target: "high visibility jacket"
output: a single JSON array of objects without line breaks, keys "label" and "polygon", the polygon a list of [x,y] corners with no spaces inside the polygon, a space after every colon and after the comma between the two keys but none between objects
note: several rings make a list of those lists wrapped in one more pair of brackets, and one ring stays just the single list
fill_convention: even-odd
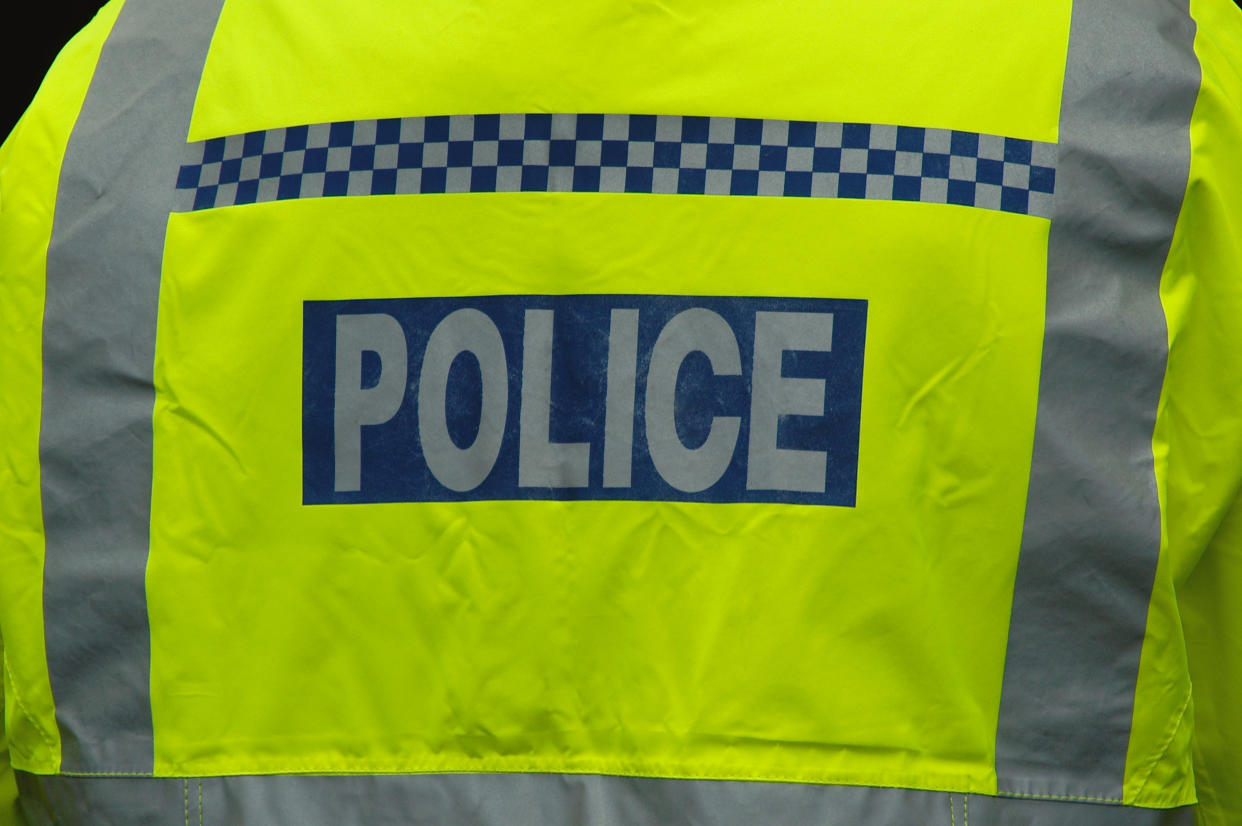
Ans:
[{"label": "high visibility jacket", "polygon": [[8,816],[40,824],[666,824],[1242,824],[1242,510],[1235,508],[1242,483],[1242,15],[1229,0],[984,2],[581,3],[112,0],[62,54],[0,155],[0,624],[3,637]]}]

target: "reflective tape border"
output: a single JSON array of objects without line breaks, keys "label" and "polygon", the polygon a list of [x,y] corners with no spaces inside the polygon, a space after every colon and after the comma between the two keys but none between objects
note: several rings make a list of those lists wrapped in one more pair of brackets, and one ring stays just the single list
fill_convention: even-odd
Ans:
[{"label": "reflective tape border", "polygon": [[49,674],[62,745],[61,770],[150,773],[154,762],[150,697],[150,639],[145,592],[152,476],[153,373],[157,310],[165,229],[173,198],[168,176],[176,174],[204,61],[224,0],[171,4],[150,0],[126,0],[105,44],[63,159],[48,257],[43,343],[43,395],[40,449],[42,498],[46,543],[44,578],[45,631]]},{"label": "reflective tape border", "polygon": [[1121,801],[1139,664],[1160,545],[1161,519],[1151,440],[1167,357],[1167,332],[1158,289],[1189,174],[1189,122],[1200,82],[1193,50],[1195,27],[1185,0],[1080,0],[1074,3],[1061,113],[1057,188],[1050,230],[1045,334],[1028,500],[1015,587],[997,735],[998,791],[1002,793]]},{"label": "reflective tape border", "polygon": [[166,778],[90,778],[44,777],[18,772],[27,818],[34,824],[102,822],[152,826],[183,822],[195,826],[296,823],[300,826],[337,826],[344,823],[497,826],[534,823],[543,826],[667,826],[671,824],[856,826],[860,824],[919,824],[923,826],[1018,823],[1034,826],[1192,826],[1194,807],[1160,810],[1059,801],[1006,799],[988,796],[893,788],[742,781],[695,780],[564,774],[347,775],[297,775]]}]

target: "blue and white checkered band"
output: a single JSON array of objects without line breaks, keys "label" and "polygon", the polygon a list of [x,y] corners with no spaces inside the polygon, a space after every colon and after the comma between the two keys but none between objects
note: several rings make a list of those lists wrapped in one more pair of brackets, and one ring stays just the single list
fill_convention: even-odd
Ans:
[{"label": "blue and white checkered band", "polygon": [[575,192],[842,198],[911,201],[957,205],[1050,217],[1057,145],[1024,139],[942,129],[873,124],[658,115],[504,114],[441,116],[335,122],[258,131],[188,144],[177,181],[177,210],[186,211],[298,198],[398,194],[505,192]]}]

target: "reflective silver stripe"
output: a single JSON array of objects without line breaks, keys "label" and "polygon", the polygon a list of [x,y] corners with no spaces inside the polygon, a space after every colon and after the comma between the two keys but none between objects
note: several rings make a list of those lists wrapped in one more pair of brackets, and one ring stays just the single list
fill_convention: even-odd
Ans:
[{"label": "reflective silver stripe", "polygon": [[1121,799],[1141,648],[1160,543],[1160,522],[1151,441],[1167,356],[1166,328],[1157,290],[1188,177],[1190,117],[1199,85],[1199,68],[1193,53],[1194,26],[1184,0],[1093,0],[1074,3],[1060,126],[1060,150],[1049,250],[1045,336],[1028,502],[1015,590],[997,736],[997,772],[1000,792]]},{"label": "reflective silver stripe", "polygon": [[190,778],[101,778],[41,777],[18,772],[23,808],[32,826],[89,824],[228,826],[297,824],[301,826],[336,826],[361,822],[372,826],[512,826],[519,823],[552,826],[668,826],[672,824],[838,826],[872,825],[967,826],[971,823],[1035,826],[1189,826],[1195,821],[1192,807],[1164,810],[1058,801],[1012,799],[904,789],[783,783],[663,779],[584,775],[540,774],[367,775],[317,776],[293,775]]},{"label": "reflective silver stripe", "polygon": [[165,229],[173,197],[173,185],[204,60],[223,0],[171,4],[157,0],[127,0],[104,46],[64,158],[47,261],[41,461],[46,552],[44,598],[48,666],[62,743],[62,768],[67,771],[150,772],[153,764],[149,676],[150,645],[144,579],[148,549],[152,456],[153,366],[157,307]]}]

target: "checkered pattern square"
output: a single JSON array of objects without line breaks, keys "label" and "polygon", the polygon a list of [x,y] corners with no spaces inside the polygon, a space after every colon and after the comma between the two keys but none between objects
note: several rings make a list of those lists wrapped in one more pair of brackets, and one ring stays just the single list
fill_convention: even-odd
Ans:
[{"label": "checkered pattern square", "polygon": [[1049,217],[1055,180],[1056,144],[952,130],[877,124],[816,122],[692,116],[519,113],[398,118],[293,126],[190,143],[176,181],[178,211],[187,211],[287,199],[363,195],[538,191],[874,199],[949,204]]}]

